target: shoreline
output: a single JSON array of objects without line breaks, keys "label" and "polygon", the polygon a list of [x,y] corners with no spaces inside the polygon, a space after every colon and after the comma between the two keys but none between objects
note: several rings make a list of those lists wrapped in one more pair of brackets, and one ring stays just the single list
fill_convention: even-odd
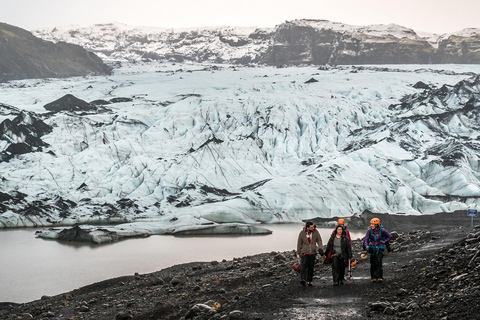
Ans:
[{"label": "shoreline", "polygon": [[[45,296],[38,300],[17,305],[3,306],[0,310],[0,318],[10,320],[24,314],[31,314],[34,318],[47,317],[54,319],[114,319],[210,319],[214,318],[237,319],[261,319],[296,318],[300,316],[325,317],[334,316],[340,319],[379,319],[386,316],[384,311],[393,312],[392,317],[403,312],[410,315],[432,312],[439,313],[435,306],[420,308],[405,306],[405,310],[395,309],[389,300],[407,299],[419,295],[412,287],[431,278],[425,270],[429,270],[431,261],[440,259],[439,250],[454,254],[452,246],[466,247],[464,256],[441,261],[446,269],[452,263],[468,263],[472,258],[465,255],[472,250],[468,246],[477,245],[480,251],[480,231],[460,226],[461,220],[453,226],[449,222],[436,219],[430,224],[431,229],[414,229],[400,234],[393,244],[394,252],[383,259],[386,278],[379,292],[368,280],[369,260],[359,262],[353,273],[353,279],[344,286],[332,288],[330,266],[317,263],[313,289],[299,286],[297,275],[292,270],[292,265],[296,260],[293,251],[265,253],[220,261],[194,262],[177,265],[151,273],[109,279],[95,283],[55,296]],[[361,240],[353,240],[354,256],[361,252]],[[467,288],[478,286],[480,281],[472,277],[472,284],[466,284]],[[413,294],[398,295],[403,289]],[[383,292],[391,292],[385,302]],[[439,270],[438,279],[442,279],[443,270]],[[429,291],[431,287],[426,287],[418,292]],[[385,227],[390,231],[397,231],[389,226]],[[440,291],[444,295],[448,295],[449,291]],[[457,215],[456,219],[462,219],[462,215]],[[440,304],[444,309],[449,306]],[[476,272],[479,268],[470,268]]]}]

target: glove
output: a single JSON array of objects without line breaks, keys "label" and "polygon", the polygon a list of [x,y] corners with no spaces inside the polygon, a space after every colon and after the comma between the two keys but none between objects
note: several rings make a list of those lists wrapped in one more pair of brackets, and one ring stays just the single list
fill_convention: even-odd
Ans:
[{"label": "glove", "polygon": [[320,256],[324,256],[325,254],[324,255],[324,251],[321,247],[320,249],[319,247],[318,252]]}]

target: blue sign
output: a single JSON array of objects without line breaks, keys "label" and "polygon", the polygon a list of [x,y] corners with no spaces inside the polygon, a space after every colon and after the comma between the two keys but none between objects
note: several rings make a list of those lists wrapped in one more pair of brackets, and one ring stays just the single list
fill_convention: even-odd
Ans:
[{"label": "blue sign", "polygon": [[467,216],[471,217],[475,217],[479,216],[477,214],[477,210],[472,209],[468,209],[467,212]]}]

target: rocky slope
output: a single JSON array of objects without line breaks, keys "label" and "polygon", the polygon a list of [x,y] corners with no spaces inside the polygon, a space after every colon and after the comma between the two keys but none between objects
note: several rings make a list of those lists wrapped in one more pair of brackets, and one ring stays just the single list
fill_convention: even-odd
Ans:
[{"label": "rocky slope", "polygon": [[467,227],[469,221],[462,216],[456,216],[456,227],[452,228],[448,221],[438,218],[431,223],[432,229],[409,229],[408,225],[397,225],[392,232],[394,236],[393,252],[384,258],[385,281],[381,284],[372,284],[369,279],[369,261],[358,258],[362,250],[360,240],[353,241],[353,251],[358,263],[344,286],[332,287],[330,266],[317,263],[313,287],[301,287],[298,281],[298,275],[291,269],[295,259],[293,251],[264,253],[259,255],[236,258],[228,261],[183,264],[149,274],[128,276],[107,280],[52,297],[46,296],[39,300],[22,304],[0,303],[0,318],[7,320],[20,319],[137,319],[260,319],[271,320],[283,318],[288,319],[370,319],[422,318],[475,319],[479,311],[480,232]]},{"label": "rocky slope", "polygon": [[355,26],[322,20],[302,20],[285,21],[274,28],[241,28],[229,27],[186,29],[167,29],[140,27],[132,27],[119,24],[104,24],[81,28],[76,26],[61,28],[34,30],[37,36],[50,41],[63,41],[80,45],[96,53],[103,58],[135,60],[146,59],[157,60],[227,63],[259,63],[271,65],[298,64],[328,64],[335,65],[358,64],[401,64],[460,63],[471,64],[480,62],[480,31],[476,29],[466,29],[455,33],[439,35],[429,34],[418,34],[413,30],[395,24],[383,25]]},{"label": "rocky slope", "polygon": [[111,68],[103,63],[101,59],[95,54],[86,50],[80,46],[63,42],[59,42],[55,43],[37,38],[31,33],[20,28],[3,23],[0,23],[0,82],[22,79],[45,78],[58,78],[75,76],[94,75],[103,75],[111,73]]}]

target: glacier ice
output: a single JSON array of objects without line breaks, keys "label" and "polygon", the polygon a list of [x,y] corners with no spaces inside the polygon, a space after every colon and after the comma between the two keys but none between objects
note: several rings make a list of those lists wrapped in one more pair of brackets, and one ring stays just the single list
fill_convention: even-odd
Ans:
[{"label": "glacier ice", "polygon": [[[14,142],[28,142],[25,134],[0,138],[0,153],[6,155],[0,163],[0,193],[22,195],[0,201],[0,227],[43,226],[130,222],[150,220],[169,228],[181,217],[191,217],[191,226],[202,225],[202,221],[221,225],[296,222],[317,217],[348,216],[366,211],[388,213],[424,214],[478,207],[480,192],[479,173],[479,134],[480,78],[468,74],[480,71],[479,66],[432,66],[417,73],[418,66],[364,67],[360,69],[346,66],[325,68],[305,66],[283,68],[243,66],[228,67],[207,65],[138,62],[121,64],[109,77],[89,77],[52,80],[26,80],[1,84],[0,122],[13,121],[22,111],[24,122],[18,122],[24,131],[37,119],[52,128],[39,135],[43,144],[30,152],[12,156],[7,149]],[[41,108],[67,93],[85,101],[110,100],[100,111],[64,110],[53,113]],[[419,81],[429,84],[427,88],[417,89],[412,86]],[[313,76],[318,82],[304,83]]]}]

